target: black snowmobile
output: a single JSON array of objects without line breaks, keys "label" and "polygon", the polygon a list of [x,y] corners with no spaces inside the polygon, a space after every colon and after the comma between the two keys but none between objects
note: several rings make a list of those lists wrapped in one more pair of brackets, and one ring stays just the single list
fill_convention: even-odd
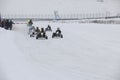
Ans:
[{"label": "black snowmobile", "polygon": [[56,37],[60,38],[63,38],[63,34],[62,36],[61,31],[59,28],[56,30],[57,31],[52,34],[52,38],[56,38],[54,37],[58,38]]},{"label": "black snowmobile", "polygon": [[49,24],[47,28],[45,28],[45,31],[52,31],[51,26]]},{"label": "black snowmobile", "polygon": [[37,34],[36,39],[41,38],[49,39],[48,38],[48,37],[45,32],[43,28],[41,28],[41,31]]},{"label": "black snowmobile", "polygon": [[41,38],[49,39],[48,38],[48,37],[45,33],[41,32],[38,34],[37,33],[36,39]]},{"label": "black snowmobile", "polygon": [[34,37],[35,36],[35,32],[32,32],[30,35],[30,37]]}]

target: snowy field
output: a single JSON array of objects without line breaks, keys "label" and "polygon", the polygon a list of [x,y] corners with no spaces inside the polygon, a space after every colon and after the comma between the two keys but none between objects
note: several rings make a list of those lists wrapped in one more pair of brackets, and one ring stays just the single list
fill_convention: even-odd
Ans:
[{"label": "snowy field", "polygon": [[49,24],[52,26],[53,31],[55,31],[57,27],[61,27],[62,33],[64,37],[63,39],[53,39],[51,38],[52,32],[47,32],[48,38],[48,40],[37,40],[34,38],[30,38],[27,33],[28,31],[28,27],[24,24],[18,24],[14,25],[14,27],[13,31],[8,31],[1,28],[0,29],[0,80],[120,80],[120,76],[119,78],[120,72],[120,25],[115,25],[93,24],[88,24],[70,23],[66,23],[38,22],[34,22],[34,26],[45,27]]}]

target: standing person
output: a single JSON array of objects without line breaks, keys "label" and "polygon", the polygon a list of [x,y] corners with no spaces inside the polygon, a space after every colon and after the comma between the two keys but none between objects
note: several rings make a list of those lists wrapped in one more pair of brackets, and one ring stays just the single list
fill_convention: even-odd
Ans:
[{"label": "standing person", "polygon": [[32,24],[33,26],[33,23],[31,19],[27,22],[29,23],[27,24],[29,28],[28,34],[30,34],[33,28]]},{"label": "standing person", "polygon": [[9,20],[8,18],[5,22],[5,29],[8,30],[9,26]]},{"label": "standing person", "polygon": [[11,20],[9,20],[9,29],[12,30],[13,25],[13,21]]},{"label": "standing person", "polygon": [[5,26],[5,20],[4,18],[1,22],[1,27],[4,28]]},{"label": "standing person", "polygon": [[2,22],[2,27],[5,28],[6,26],[6,20],[5,18]]},{"label": "standing person", "polygon": [[28,26],[32,26],[33,24],[33,22],[31,18],[28,22]]}]

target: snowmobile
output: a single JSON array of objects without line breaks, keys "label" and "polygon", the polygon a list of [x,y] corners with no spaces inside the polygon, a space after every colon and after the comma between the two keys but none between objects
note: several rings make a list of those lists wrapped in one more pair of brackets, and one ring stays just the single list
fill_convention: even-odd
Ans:
[{"label": "snowmobile", "polygon": [[47,25],[49,26],[46,28],[45,27],[45,31],[52,31],[51,26]]},{"label": "snowmobile", "polygon": [[30,28],[28,34],[31,36],[29,37],[34,37],[36,35],[35,32],[35,27],[34,26]]},{"label": "snowmobile", "polygon": [[48,38],[48,36],[43,32],[41,32],[36,35],[36,39],[41,38],[49,39]]},{"label": "snowmobile", "polygon": [[63,38],[63,35],[62,34],[58,32],[54,32],[52,35],[52,39],[53,38],[57,37],[55,38],[59,37],[57,38]]},{"label": "snowmobile", "polygon": [[35,37],[36,33],[34,32],[33,31],[30,35],[30,37]]}]

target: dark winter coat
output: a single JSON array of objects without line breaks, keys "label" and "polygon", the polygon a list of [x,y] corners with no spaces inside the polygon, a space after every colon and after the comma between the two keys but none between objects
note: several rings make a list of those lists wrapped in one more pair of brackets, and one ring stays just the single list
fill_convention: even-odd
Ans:
[{"label": "dark winter coat", "polygon": [[6,20],[5,25],[5,29],[8,29],[9,27],[9,20]]},{"label": "dark winter coat", "polygon": [[57,33],[61,34],[61,30],[57,29],[59,30],[56,30],[56,34]]},{"label": "dark winter coat", "polygon": [[11,31],[12,29],[13,26],[12,25],[13,23],[11,19],[9,22],[9,27]]},{"label": "dark winter coat", "polygon": [[36,33],[40,32],[40,29],[39,28],[36,28],[35,32],[38,32]]},{"label": "dark winter coat", "polygon": [[33,23],[31,19],[28,23],[29,26],[32,26]]}]

